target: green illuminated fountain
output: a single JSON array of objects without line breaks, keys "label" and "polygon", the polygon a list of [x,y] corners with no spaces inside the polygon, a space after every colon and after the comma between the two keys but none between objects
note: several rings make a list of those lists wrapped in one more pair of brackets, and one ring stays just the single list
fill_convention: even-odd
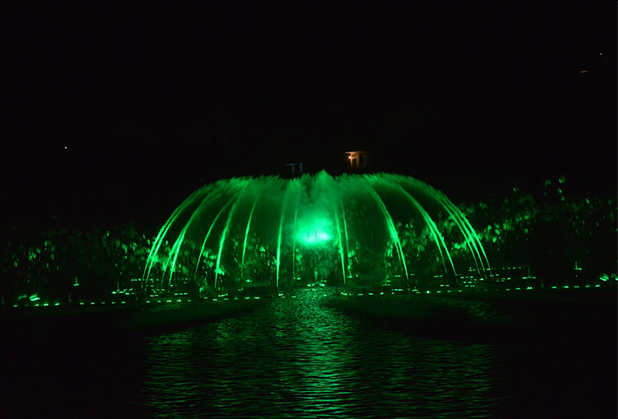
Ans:
[{"label": "green illuminated fountain", "polygon": [[459,209],[441,192],[414,178],[391,174],[351,175],[333,177],[325,172],[289,180],[273,177],[225,179],[205,186],[195,192],[176,209],[163,226],[151,249],[144,275],[147,281],[190,281],[204,290],[215,292],[237,291],[250,287],[262,287],[281,290],[321,282],[339,286],[374,288],[381,287],[412,288],[427,278],[448,275],[456,278],[459,271],[475,270],[481,276],[489,270],[489,263],[475,231]]}]

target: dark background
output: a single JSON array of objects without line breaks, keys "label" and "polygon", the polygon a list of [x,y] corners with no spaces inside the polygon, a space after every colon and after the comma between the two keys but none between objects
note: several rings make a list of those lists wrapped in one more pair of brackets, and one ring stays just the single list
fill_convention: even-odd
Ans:
[{"label": "dark background", "polygon": [[1,198],[0,220],[5,223],[57,219],[68,221],[151,220],[159,224],[187,195],[204,183],[225,177],[277,173],[277,165],[301,160],[309,173],[324,169],[334,174],[344,171],[344,151],[365,149],[371,153],[374,170],[405,173],[432,184],[457,202],[485,199],[489,194],[508,194],[515,183],[530,194],[540,190],[544,180],[566,176],[565,190],[573,196],[616,194],[616,5],[608,3],[505,2],[367,2],[265,2],[180,2],[161,7],[149,2],[50,4],[19,2],[19,6],[5,6],[2,97]]}]

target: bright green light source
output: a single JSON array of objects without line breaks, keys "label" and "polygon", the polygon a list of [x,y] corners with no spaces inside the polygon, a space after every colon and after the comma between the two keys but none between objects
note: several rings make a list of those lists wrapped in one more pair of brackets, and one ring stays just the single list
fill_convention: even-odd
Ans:
[{"label": "bright green light source", "polygon": [[40,300],[40,296],[39,298],[37,294],[36,294],[34,294],[30,296],[29,299],[32,302]]},{"label": "bright green light source", "polygon": [[315,244],[329,240],[331,237],[329,234],[323,231],[312,231],[308,233],[301,237],[301,240],[306,244]]},{"label": "bright green light source", "polygon": [[307,221],[309,222],[302,223],[297,235],[297,240],[310,246],[311,245],[324,242],[329,240],[333,237],[329,232],[331,222],[329,218],[312,217]]}]

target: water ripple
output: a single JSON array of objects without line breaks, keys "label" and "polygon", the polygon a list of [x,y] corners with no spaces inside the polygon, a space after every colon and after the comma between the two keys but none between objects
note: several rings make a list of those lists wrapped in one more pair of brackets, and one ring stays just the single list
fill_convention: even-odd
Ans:
[{"label": "water ripple", "polygon": [[[615,306],[525,305],[515,312],[510,304],[477,302],[469,298],[450,301],[456,312],[472,313],[462,334],[491,322],[490,333],[500,329],[507,336],[513,329],[501,326],[506,314],[531,312],[543,323],[538,327],[547,338],[525,336],[528,324],[520,320],[515,339],[458,339],[458,333],[427,333],[404,322],[371,320],[365,315],[344,314],[328,305],[328,289],[299,291],[295,298],[274,299],[245,315],[165,333],[133,334],[90,333],[81,337],[70,322],[63,328],[33,332],[12,327],[11,339],[0,339],[0,368],[5,386],[0,394],[0,417],[143,417],[166,418],[238,417],[349,418],[372,417],[404,418],[413,417],[614,417],[616,392],[615,369]],[[448,323],[451,332],[459,323]],[[437,327],[447,324],[442,318]]]},{"label": "water ripple", "polygon": [[319,304],[320,294],[309,290],[299,294],[296,299],[278,299],[250,315],[226,320],[181,332],[153,337],[149,341],[147,364],[149,373],[145,388],[149,405],[157,417],[169,417],[184,411],[187,416],[208,414],[217,417],[259,416],[300,417],[332,416],[341,417],[408,417],[415,414],[458,418],[464,411],[467,417],[488,417],[492,415],[491,405],[494,380],[490,370],[496,356],[490,346],[426,340],[386,330],[381,330]]}]

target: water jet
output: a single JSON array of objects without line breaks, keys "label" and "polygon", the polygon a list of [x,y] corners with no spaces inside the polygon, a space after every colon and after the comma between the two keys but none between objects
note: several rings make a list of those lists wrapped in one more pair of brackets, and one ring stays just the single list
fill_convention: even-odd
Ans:
[{"label": "water jet", "polygon": [[370,288],[390,287],[407,289],[427,287],[436,275],[457,277],[458,270],[475,269],[480,279],[488,273],[489,263],[478,236],[462,212],[441,192],[423,182],[408,176],[381,173],[375,174],[332,176],[323,171],[314,175],[307,174],[293,179],[270,177],[225,179],[206,185],[189,196],[172,214],[163,226],[152,246],[144,272],[145,282],[162,281],[171,283],[179,277],[213,293],[241,291],[245,288],[266,287],[274,291],[320,282],[340,286]]}]

